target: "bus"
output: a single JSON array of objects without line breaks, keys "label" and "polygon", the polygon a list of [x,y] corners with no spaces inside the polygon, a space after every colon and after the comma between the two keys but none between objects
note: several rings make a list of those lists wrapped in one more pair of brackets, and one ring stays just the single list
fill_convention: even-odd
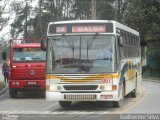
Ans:
[{"label": "bus", "polygon": [[120,107],[123,103],[125,96],[136,97],[137,90],[140,82],[142,78],[141,75],[141,54],[140,39],[139,32],[128,27],[122,24],[115,21],[103,20],[74,20],[72,21],[63,21],[53,22],[49,23],[47,31],[47,39],[46,43],[42,41],[42,49],[47,51],[46,52],[46,100],[51,101],[58,101],[60,106],[63,108],[67,108],[71,106],[72,102],[77,101],[111,101],[114,107]]},{"label": "bus", "polygon": [[[9,94],[11,98],[17,98],[18,96],[18,92],[21,91],[34,92],[36,91],[45,95],[45,90],[46,86],[45,79],[45,66],[46,54],[45,52],[41,50],[41,44],[36,42],[37,43],[33,42],[36,40],[32,39],[14,39],[10,40],[10,57],[9,59],[10,63],[9,68],[10,66],[10,72],[8,76],[8,82]],[[6,58],[6,52],[4,52],[4,61]]]}]

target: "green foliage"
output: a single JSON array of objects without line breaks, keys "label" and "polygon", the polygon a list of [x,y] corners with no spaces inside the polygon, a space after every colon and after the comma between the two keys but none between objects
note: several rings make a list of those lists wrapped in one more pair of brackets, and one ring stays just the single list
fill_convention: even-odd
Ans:
[{"label": "green foliage", "polygon": [[160,59],[160,55],[159,52],[160,54],[160,49],[147,49],[146,54],[149,58],[150,57],[157,59]]},{"label": "green foliage", "polygon": [[6,86],[4,83],[0,82],[0,91],[4,89]]},{"label": "green foliage", "polygon": [[[29,24],[28,20],[32,18],[29,17],[32,10],[31,4],[30,6],[28,3],[23,4],[25,3],[23,2],[15,2],[11,5],[11,9],[15,11],[16,15],[16,17],[14,21],[11,25],[11,32],[10,30],[11,34],[11,37],[15,38],[18,37],[19,34],[23,34],[24,37],[26,34],[29,36],[30,36],[32,35],[28,34],[29,33],[29,29],[27,28],[31,27]],[[26,26],[28,31],[25,31],[25,28]]]},{"label": "green foliage", "polygon": [[160,56],[159,52],[160,54],[160,49],[148,49],[146,53],[147,57],[148,61],[147,59],[148,63],[148,66],[153,69],[160,69]]},{"label": "green foliage", "polygon": [[114,20],[115,18],[115,8],[113,6],[114,3],[113,0],[106,0],[108,1],[104,0],[99,0],[96,5],[97,5],[97,14],[99,19],[106,20]]},{"label": "green foliage", "polygon": [[157,0],[126,0],[124,6],[125,8],[123,16],[123,22],[129,26],[139,31],[141,36],[141,38],[143,41],[146,40],[156,39],[160,37],[159,35],[160,33],[160,2]]},{"label": "green foliage", "polygon": [[[28,3],[27,9],[25,6],[25,2],[19,2],[12,4],[12,9],[16,12],[16,16],[15,20],[11,26],[12,27],[11,31],[11,35],[12,37],[16,37],[21,34],[25,35],[25,26],[27,26],[27,31],[28,37],[40,37],[44,34],[45,34],[47,30],[47,26],[49,22],[59,21],[63,20],[82,19],[91,19],[91,0],[39,0],[37,6],[34,8],[32,8],[32,2]],[[160,37],[160,2],[157,0],[118,0],[116,3],[116,0],[97,0],[96,2],[97,18],[99,19],[116,20],[121,22],[140,32],[141,38],[142,41],[146,40],[159,39]],[[27,10],[27,24],[25,20],[26,16],[26,8]]]},{"label": "green foliage", "polygon": [[90,19],[91,11],[90,12],[91,4],[91,0],[75,0],[73,5],[72,8],[71,12],[74,13],[75,17],[75,19]]}]

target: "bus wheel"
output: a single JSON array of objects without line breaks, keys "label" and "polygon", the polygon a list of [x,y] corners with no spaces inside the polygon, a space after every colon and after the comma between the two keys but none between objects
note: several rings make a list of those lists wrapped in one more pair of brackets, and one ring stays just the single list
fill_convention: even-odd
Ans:
[{"label": "bus wheel", "polygon": [[14,89],[9,88],[11,89],[9,89],[9,94],[11,98],[17,98],[17,95],[18,91]]},{"label": "bus wheel", "polygon": [[63,108],[70,108],[71,105],[71,101],[59,101],[59,105]]},{"label": "bus wheel", "polygon": [[131,98],[135,98],[137,93],[137,76],[136,74],[136,79],[135,88],[132,92],[131,90],[130,96]]},{"label": "bus wheel", "polygon": [[131,97],[134,98],[136,97],[137,89],[135,88],[130,94]]}]

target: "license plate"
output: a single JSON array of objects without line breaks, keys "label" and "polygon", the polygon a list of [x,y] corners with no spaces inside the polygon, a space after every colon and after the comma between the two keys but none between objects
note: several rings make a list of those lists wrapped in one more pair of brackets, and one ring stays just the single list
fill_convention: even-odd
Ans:
[{"label": "license plate", "polygon": [[28,83],[27,81],[28,85],[37,85],[37,82],[33,81],[29,81]]}]

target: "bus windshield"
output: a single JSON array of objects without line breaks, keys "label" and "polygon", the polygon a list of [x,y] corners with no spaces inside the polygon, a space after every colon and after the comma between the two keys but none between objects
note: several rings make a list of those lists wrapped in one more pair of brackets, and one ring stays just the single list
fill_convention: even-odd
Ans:
[{"label": "bus windshield", "polygon": [[13,61],[16,62],[30,62],[39,61],[43,61],[44,62],[46,58],[45,55],[46,55],[44,51],[43,51],[39,48],[14,48],[13,51],[14,49]]},{"label": "bus windshield", "polygon": [[[48,48],[48,53],[49,51],[48,57],[52,63],[48,63],[48,64],[52,64],[52,71],[55,73],[97,73],[114,72],[114,52],[114,44],[115,37],[112,35],[101,35],[95,34],[93,35],[83,35],[56,37],[50,37],[48,44],[51,48]],[[49,57],[49,56],[51,56],[53,57]]]}]

